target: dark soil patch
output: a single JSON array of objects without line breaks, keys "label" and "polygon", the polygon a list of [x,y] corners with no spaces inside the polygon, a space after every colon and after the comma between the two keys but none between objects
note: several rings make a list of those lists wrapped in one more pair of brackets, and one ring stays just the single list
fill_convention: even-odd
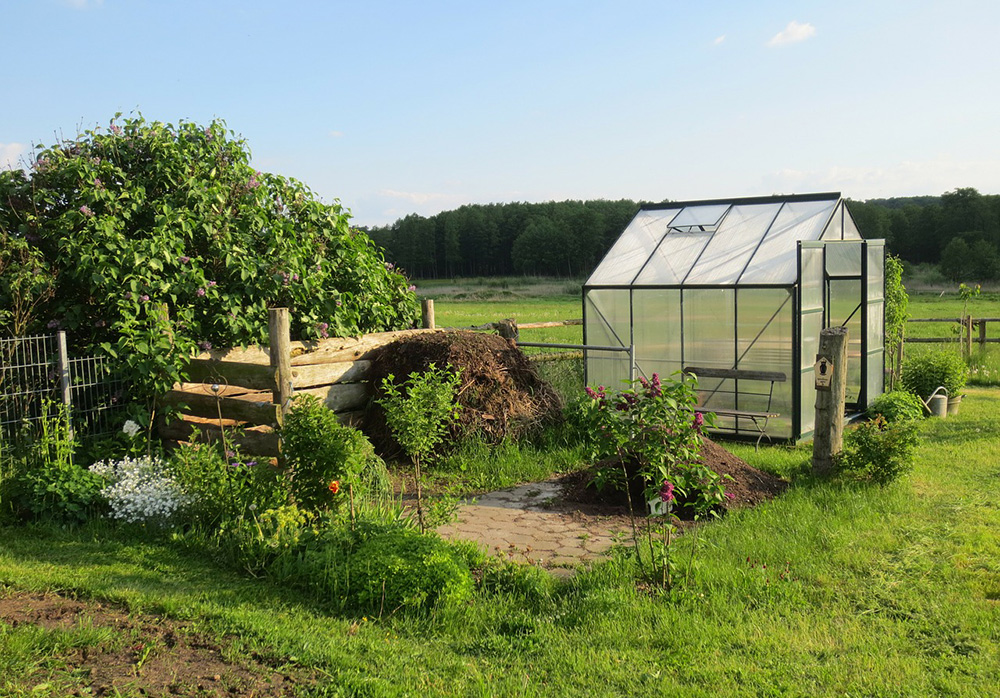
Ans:
[{"label": "dark soil patch", "polygon": [[[724,482],[725,491],[734,496],[723,505],[726,510],[757,505],[781,494],[788,486],[787,482],[775,476],[755,468],[706,437],[702,445],[700,461],[716,473],[733,478]],[[616,458],[603,461],[590,468],[572,473],[562,478],[565,502],[579,505],[581,510],[589,514],[603,514],[617,516],[628,515],[628,494],[622,489],[606,488],[599,491],[592,483],[596,469],[607,467],[620,468],[620,461]],[[630,477],[632,501],[637,513],[645,512],[641,480],[637,477]],[[634,464],[628,464],[627,469],[632,473],[635,469]],[[682,507],[679,514],[684,518],[684,512]]]},{"label": "dark soil patch", "polygon": [[113,605],[94,601],[79,601],[52,594],[14,593],[0,598],[0,622],[15,627],[26,624],[50,630],[73,630],[81,627],[104,628],[112,631],[114,640],[93,645],[64,648],[47,667],[21,678],[25,690],[44,682],[65,691],[64,695],[108,696],[121,694],[163,697],[180,695],[277,697],[295,695],[296,684],[311,677],[299,677],[267,666],[251,657],[238,663],[227,660],[220,645],[204,635],[193,631],[188,624],[153,616],[138,616]]},{"label": "dark soil patch", "polygon": [[[495,335],[469,332],[444,332],[411,335],[373,351],[371,379],[376,388],[376,398],[382,395],[379,387],[384,378],[392,373],[397,384],[406,380],[411,373],[426,371],[432,363],[439,368],[450,365],[462,371],[458,400],[462,407],[459,420],[452,427],[452,438],[473,433],[492,442],[518,436],[561,418],[562,400],[549,384],[540,378],[531,362],[511,341]],[[374,402],[366,417],[364,429],[381,455],[388,457],[397,455],[400,449],[388,432],[382,408]]]}]

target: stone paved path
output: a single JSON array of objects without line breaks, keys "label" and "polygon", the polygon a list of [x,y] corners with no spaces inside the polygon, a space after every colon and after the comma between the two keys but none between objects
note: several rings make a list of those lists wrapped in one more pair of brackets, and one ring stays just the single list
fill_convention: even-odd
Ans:
[{"label": "stone paved path", "polygon": [[479,543],[490,553],[504,554],[515,560],[538,563],[558,574],[567,574],[579,566],[605,554],[626,530],[620,526],[612,526],[594,517],[575,516],[571,513],[550,511],[545,504],[559,495],[559,485],[552,481],[524,485],[483,495],[460,507],[457,521],[437,529],[446,538],[470,540]]}]

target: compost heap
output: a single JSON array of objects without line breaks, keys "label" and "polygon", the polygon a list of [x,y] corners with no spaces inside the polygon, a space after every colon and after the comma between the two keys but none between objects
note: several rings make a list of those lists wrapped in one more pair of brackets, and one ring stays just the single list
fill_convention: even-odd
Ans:
[{"label": "compost heap", "polygon": [[[491,442],[498,442],[509,436],[517,436],[561,418],[562,400],[549,384],[540,378],[531,362],[511,341],[495,335],[468,332],[417,333],[404,337],[374,351],[370,356],[372,363],[371,379],[374,386],[376,399],[382,395],[381,386],[383,379],[392,374],[396,383],[402,383],[412,372],[423,373],[432,364],[438,367],[449,365],[462,371],[458,401],[462,408],[458,420],[451,428],[451,438],[476,433]],[[385,456],[397,455],[400,449],[389,433],[381,407],[374,401],[366,418],[366,431],[378,451]]]}]

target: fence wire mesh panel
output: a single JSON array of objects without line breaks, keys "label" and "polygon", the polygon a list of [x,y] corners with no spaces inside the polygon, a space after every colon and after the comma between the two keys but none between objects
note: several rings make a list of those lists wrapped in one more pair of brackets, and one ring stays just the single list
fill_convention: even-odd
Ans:
[{"label": "fence wire mesh panel", "polygon": [[37,423],[42,417],[42,405],[47,400],[55,401],[59,399],[59,385],[57,371],[56,335],[7,339],[0,339],[0,411],[0,433],[5,438],[9,439],[26,424]]},{"label": "fence wire mesh panel", "polygon": [[65,358],[66,387],[62,383],[58,335],[0,339],[0,435],[6,439],[13,439],[25,429],[37,425],[44,415],[52,416],[56,412],[46,404],[61,405],[68,399],[74,432],[81,436],[103,436],[115,431],[128,404],[126,386],[115,370],[114,364],[104,357]]},{"label": "fence wire mesh panel", "polygon": [[555,390],[562,396],[563,400],[568,402],[582,395],[585,387],[584,376],[584,365],[582,352],[566,352],[568,353],[531,354],[530,358],[540,377],[552,385]]}]

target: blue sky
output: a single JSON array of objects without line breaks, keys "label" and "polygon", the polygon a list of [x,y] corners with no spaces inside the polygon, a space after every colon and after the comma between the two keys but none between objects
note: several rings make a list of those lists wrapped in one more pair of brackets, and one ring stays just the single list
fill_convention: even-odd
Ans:
[{"label": "blue sky", "polygon": [[932,194],[970,185],[985,193],[1000,193],[1000,4],[994,0],[825,2],[574,2],[304,1],[0,0],[3,58],[0,74],[0,166],[14,164],[35,145],[107,122],[115,113],[140,111],[148,120],[206,122],[219,117],[249,141],[256,167],[301,179],[326,200],[340,199],[362,225],[384,224],[413,212],[427,215],[467,203],[601,198],[684,199],[837,190],[853,198]]}]

